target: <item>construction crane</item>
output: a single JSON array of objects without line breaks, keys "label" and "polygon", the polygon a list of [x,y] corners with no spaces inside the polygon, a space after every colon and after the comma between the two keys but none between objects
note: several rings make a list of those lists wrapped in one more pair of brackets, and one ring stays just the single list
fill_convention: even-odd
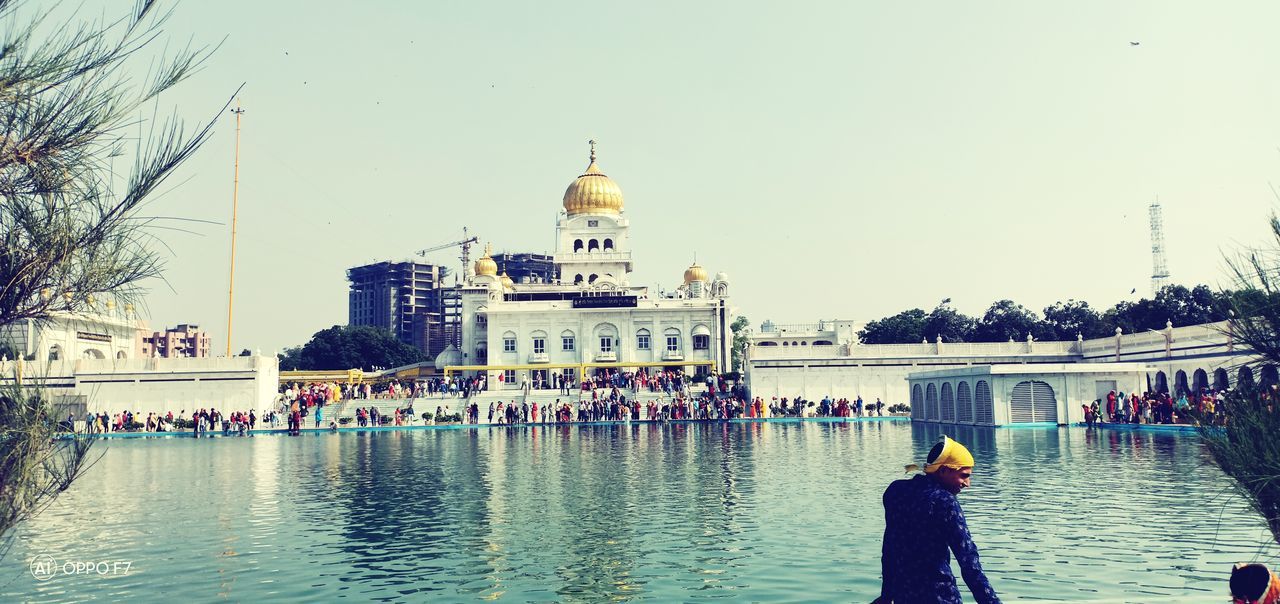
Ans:
[{"label": "construction crane", "polygon": [[467,227],[463,227],[463,239],[423,249],[416,252],[417,256],[425,256],[429,253],[448,248],[457,246],[461,246],[462,250],[461,258],[463,270],[460,274],[465,280],[470,266],[469,253],[471,244],[478,241],[477,237],[469,236]]}]

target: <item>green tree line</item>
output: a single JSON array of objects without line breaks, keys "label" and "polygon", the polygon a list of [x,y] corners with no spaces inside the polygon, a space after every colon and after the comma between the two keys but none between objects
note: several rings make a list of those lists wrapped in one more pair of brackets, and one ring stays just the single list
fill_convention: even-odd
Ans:
[{"label": "green tree line", "polygon": [[1117,327],[1128,333],[1164,329],[1167,321],[1180,326],[1228,320],[1230,309],[1244,297],[1255,295],[1252,291],[1216,291],[1205,285],[1194,286],[1170,285],[1162,288],[1152,297],[1133,301],[1123,301],[1102,312],[1085,302],[1072,299],[1056,302],[1039,313],[1009,299],[994,301],[980,317],[969,316],[952,308],[950,298],[944,299],[931,312],[916,308],[869,322],[859,333],[862,343],[877,344],[933,342],[940,336],[943,342],[999,342],[1025,339],[1029,334],[1037,340],[1074,340],[1079,335],[1086,339],[1113,336]]}]

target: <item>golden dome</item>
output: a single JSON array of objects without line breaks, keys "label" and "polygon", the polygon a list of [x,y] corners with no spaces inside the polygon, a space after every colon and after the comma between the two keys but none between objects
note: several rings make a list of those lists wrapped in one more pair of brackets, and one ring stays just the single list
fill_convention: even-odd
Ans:
[{"label": "golden dome", "polygon": [[491,257],[491,245],[486,244],[485,252],[483,256],[474,263],[474,270],[476,275],[493,276],[497,276],[497,266],[495,262]]},{"label": "golden dome", "polygon": [[708,278],[706,270],[695,262],[684,273],[684,283],[688,284],[694,281],[706,282]]},{"label": "golden dome", "polygon": [[504,288],[512,288],[514,284],[513,280],[511,279],[505,271],[501,275],[500,280]]},{"label": "golden dome", "polygon": [[600,170],[596,162],[595,141],[591,141],[590,163],[585,172],[569,185],[563,197],[563,207],[569,215],[588,213],[618,214],[623,208],[623,197],[619,186]]}]

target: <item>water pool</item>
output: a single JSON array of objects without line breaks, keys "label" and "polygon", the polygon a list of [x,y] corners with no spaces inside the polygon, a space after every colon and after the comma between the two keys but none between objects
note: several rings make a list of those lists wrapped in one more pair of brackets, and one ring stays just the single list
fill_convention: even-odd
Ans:
[{"label": "water pool", "polygon": [[[0,568],[0,599],[33,601],[288,600],[564,602],[569,601],[868,601],[878,594],[882,489],[911,461],[919,461],[944,430],[940,425],[857,421],[494,428],[205,439],[131,439],[98,443],[103,459],[49,510],[20,529]],[[969,446],[978,462],[974,485],[960,496],[991,581],[1005,600],[1130,601],[1223,601],[1231,562],[1280,559],[1261,520],[1246,508],[1191,435],[1063,428],[1002,429],[947,427],[945,432]],[[32,575],[32,562],[55,561],[54,574]]]}]

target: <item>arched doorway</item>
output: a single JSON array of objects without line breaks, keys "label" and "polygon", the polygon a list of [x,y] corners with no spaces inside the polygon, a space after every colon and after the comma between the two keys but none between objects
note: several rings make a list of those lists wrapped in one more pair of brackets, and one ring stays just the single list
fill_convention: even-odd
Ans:
[{"label": "arched doorway", "polygon": [[1272,388],[1280,384],[1280,376],[1275,365],[1267,365],[1262,368],[1260,373],[1261,375],[1259,384],[1261,388],[1266,389]]},{"label": "arched doorway", "polygon": [[911,402],[911,417],[914,419],[924,419],[923,391],[920,384],[916,384],[912,387]]},{"label": "arched doorway", "polygon": [[1166,375],[1162,370],[1156,373],[1153,391],[1158,394],[1167,393],[1168,389],[1167,379]]},{"label": "arched doorway", "polygon": [[1251,367],[1246,366],[1239,368],[1236,387],[1238,388],[1251,389],[1255,386],[1253,371]]},{"label": "arched doorway", "polygon": [[1202,369],[1198,369],[1193,373],[1192,384],[1194,393],[1198,394],[1203,392],[1208,386],[1208,382],[1207,373]]},{"label": "arched doorway", "polygon": [[1229,385],[1228,372],[1223,368],[1219,368],[1214,371],[1213,388],[1216,391],[1224,391],[1229,389]]},{"label": "arched doorway", "polygon": [[1055,393],[1050,385],[1041,381],[1023,381],[1016,385],[1013,390],[1010,401],[1010,423],[1033,423],[1048,422],[1057,423],[1057,405]]},{"label": "arched doorway", "polygon": [[1175,375],[1175,381],[1174,390],[1175,396],[1180,396],[1188,393],[1189,389],[1186,372],[1183,370],[1178,370]]}]

